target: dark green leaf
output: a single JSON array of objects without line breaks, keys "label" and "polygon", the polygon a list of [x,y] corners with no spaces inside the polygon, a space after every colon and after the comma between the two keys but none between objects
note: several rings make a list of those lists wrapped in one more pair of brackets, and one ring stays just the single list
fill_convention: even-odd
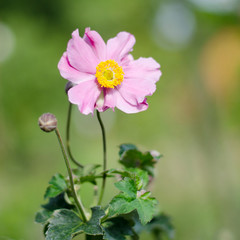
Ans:
[{"label": "dark green leaf", "polygon": [[65,209],[71,209],[75,208],[75,206],[68,203],[66,201],[64,197],[64,193],[62,193],[53,198],[50,198],[48,203],[44,205],[42,205],[43,208],[50,211],[54,211],[55,210],[64,208]]},{"label": "dark green leaf", "polygon": [[35,222],[40,223],[44,225],[45,225],[51,216],[52,215],[52,211],[47,210],[45,209],[40,210],[42,211],[37,212],[35,218]]},{"label": "dark green leaf", "polygon": [[66,209],[62,209],[54,212],[53,216],[50,220],[50,222],[46,236],[46,240],[70,240],[75,236],[79,234],[84,232],[85,234],[92,235],[102,235],[103,233],[100,224],[101,219],[105,214],[103,210],[101,210],[99,206],[92,208],[92,216],[90,220],[88,222],[84,223],[75,212]]},{"label": "dark green leaf", "polygon": [[161,236],[165,235],[166,236],[170,239],[174,239],[175,231],[170,217],[162,213],[157,216],[153,218],[151,222],[145,226],[146,230],[147,230],[152,233],[155,237],[155,239],[161,239]]},{"label": "dark green leaf", "polygon": [[137,149],[137,147],[135,145],[131,144],[123,144],[119,146],[120,150],[119,151],[119,155],[121,158],[123,154],[128,150],[133,149]]},{"label": "dark green leaf", "polygon": [[105,216],[105,212],[99,207],[101,206],[97,206],[92,208],[91,207],[92,213],[92,215],[90,220],[82,225],[82,228],[85,233],[91,235],[98,235],[102,234],[102,230],[100,226],[100,222],[103,217]]},{"label": "dark green leaf", "polygon": [[44,196],[45,199],[50,197],[54,197],[67,190],[67,184],[64,177],[60,174],[57,174],[53,176],[49,182],[50,186],[47,189]]},{"label": "dark green leaf", "polygon": [[132,228],[128,221],[122,217],[119,217],[108,220],[102,224],[103,232],[104,230],[104,235],[103,239],[110,240],[126,240],[126,238],[125,236],[129,235],[133,235]]},{"label": "dark green leaf", "polygon": [[153,234],[155,240],[160,240],[167,239],[164,237],[167,237],[169,239],[174,239],[175,231],[170,217],[164,214],[163,213],[156,216],[147,224],[143,226],[140,222],[138,215],[134,212],[129,216],[133,219],[134,223],[135,221],[134,230],[139,234],[144,231],[146,231]]},{"label": "dark green leaf", "polygon": [[152,153],[150,152],[143,153],[136,148],[133,148],[125,149],[125,151],[121,151],[121,147],[120,149],[121,153],[119,162],[127,168],[138,168],[147,171],[149,175],[153,176],[154,174],[154,165],[155,165],[157,161],[161,156],[160,153],[158,156],[155,152],[157,151],[154,151],[154,154],[150,154]]},{"label": "dark green leaf", "polygon": [[46,233],[46,240],[71,240],[74,233],[78,231],[80,231],[80,227],[82,223],[81,219],[76,215],[73,211],[65,209],[61,209],[54,212],[53,217],[50,221],[47,232]]}]

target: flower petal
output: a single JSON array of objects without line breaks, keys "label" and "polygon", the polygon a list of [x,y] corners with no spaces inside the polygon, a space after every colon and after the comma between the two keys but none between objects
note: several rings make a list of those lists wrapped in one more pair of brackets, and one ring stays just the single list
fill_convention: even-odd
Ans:
[{"label": "flower petal", "polygon": [[96,82],[96,80],[91,80],[89,81],[85,81],[80,83],[72,88],[68,91],[69,101],[74,104],[77,104],[80,111],[82,113],[86,115],[87,115],[94,112],[96,102],[101,92],[101,90],[98,86]]},{"label": "flower petal", "polygon": [[134,61],[134,59],[132,55],[130,54],[126,55],[121,61],[121,64],[120,64],[123,68],[126,64],[127,65],[132,61]]},{"label": "flower petal", "polygon": [[60,60],[58,64],[58,68],[62,77],[72,82],[77,84],[78,83],[83,82],[81,81],[91,80],[95,79],[95,75],[87,73],[81,72],[72,67],[69,62],[67,55],[67,52],[64,52],[64,53]]},{"label": "flower petal", "polygon": [[135,43],[135,38],[132,34],[125,32],[120,32],[116,37],[108,40],[107,45],[107,58],[115,60],[119,62],[122,59],[131,51]]},{"label": "flower petal", "polygon": [[135,113],[143,111],[147,109],[148,107],[148,105],[145,98],[141,103],[137,103],[136,105],[131,104],[123,98],[119,92],[118,93],[117,89],[108,89],[107,93],[106,91],[104,106],[107,108],[112,108],[114,111],[114,107],[116,107],[122,111],[126,113]]},{"label": "flower petal", "polygon": [[98,65],[99,61],[92,49],[79,35],[78,29],[72,33],[72,39],[69,40],[67,48],[67,56],[71,65],[73,67],[81,72],[90,73],[95,74],[96,70],[96,66]]},{"label": "flower petal", "polygon": [[90,28],[86,28],[85,31],[84,37],[83,38],[86,43],[90,46],[97,57],[100,61],[105,61],[106,59],[106,45],[101,36],[95,31],[91,31]]},{"label": "flower petal", "polygon": [[159,69],[160,65],[152,58],[139,58],[138,60],[132,61],[126,66],[123,67],[125,75],[124,74],[124,79],[120,86],[118,86],[118,90],[125,100],[134,105],[144,101],[145,97],[151,95],[155,92],[156,88],[156,83],[159,79],[161,75],[161,71]]}]

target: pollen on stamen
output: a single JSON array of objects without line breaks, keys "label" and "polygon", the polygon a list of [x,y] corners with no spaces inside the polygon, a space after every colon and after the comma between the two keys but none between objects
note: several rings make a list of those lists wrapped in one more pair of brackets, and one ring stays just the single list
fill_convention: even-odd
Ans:
[{"label": "pollen on stamen", "polygon": [[100,62],[96,68],[96,73],[95,75],[101,87],[112,88],[113,88],[118,85],[120,85],[124,78],[124,73],[121,66],[120,66],[113,60],[108,60],[104,62]]}]

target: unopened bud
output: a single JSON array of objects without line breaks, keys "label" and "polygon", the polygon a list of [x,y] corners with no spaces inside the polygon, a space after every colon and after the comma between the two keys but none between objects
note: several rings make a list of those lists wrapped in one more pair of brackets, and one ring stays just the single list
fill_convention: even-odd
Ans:
[{"label": "unopened bud", "polygon": [[42,130],[46,132],[50,132],[56,129],[57,125],[57,120],[55,116],[56,115],[54,115],[50,113],[45,113],[41,115],[38,121],[39,126],[41,129]]}]

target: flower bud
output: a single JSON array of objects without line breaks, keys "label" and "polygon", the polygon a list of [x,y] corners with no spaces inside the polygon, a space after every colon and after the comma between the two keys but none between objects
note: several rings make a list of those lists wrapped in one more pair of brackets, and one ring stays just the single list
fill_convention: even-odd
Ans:
[{"label": "flower bud", "polygon": [[46,132],[50,132],[56,129],[57,125],[57,120],[55,116],[56,115],[54,115],[50,113],[45,113],[41,115],[38,121],[39,126],[41,129],[42,130]]}]

